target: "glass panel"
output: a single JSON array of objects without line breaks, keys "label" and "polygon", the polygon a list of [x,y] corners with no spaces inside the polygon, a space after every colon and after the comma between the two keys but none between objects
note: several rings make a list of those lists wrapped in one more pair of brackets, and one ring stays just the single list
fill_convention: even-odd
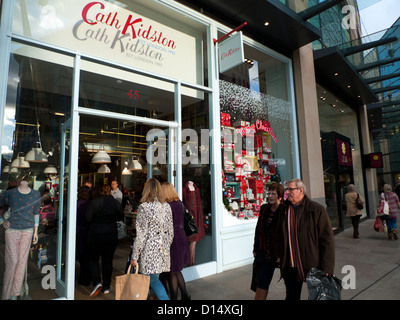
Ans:
[{"label": "glass panel", "polygon": [[[80,96],[79,105],[82,107],[90,108],[156,119],[174,121],[174,84],[124,71],[86,61],[82,61],[81,66],[82,68],[80,80]],[[109,131],[106,127],[104,131]]]},{"label": "glass panel", "polygon": [[[140,195],[145,182],[152,175],[162,182],[168,181],[168,130],[162,128],[134,122],[88,116],[81,116],[80,121],[79,179],[79,185],[84,185],[87,179],[91,180],[95,188],[104,184],[110,184],[113,179],[117,179],[122,189],[133,190],[136,194]],[[110,162],[104,163],[94,163],[94,157],[98,157],[100,149],[105,151],[109,157]],[[146,152],[152,148],[152,152]],[[150,169],[148,164],[152,164]]]},{"label": "glass panel", "polygon": [[37,0],[28,1],[24,0],[16,0],[15,3],[12,29],[14,33],[109,60],[117,62],[154,73],[198,84],[204,85],[208,80],[204,78],[207,70],[207,49],[206,42],[207,28],[203,25],[170,9],[166,6],[153,1],[138,0],[134,1],[109,1],[95,2],[76,0],[70,0],[68,3],[56,0],[45,1]]},{"label": "glass panel", "polygon": [[[355,185],[357,190],[365,200],[360,141],[358,131],[358,127],[354,125],[357,121],[357,116],[355,112],[336,97],[321,87],[317,85],[319,118],[320,122],[321,138],[324,172],[325,191],[327,200],[327,210],[331,217],[331,220],[334,228],[339,227],[337,217],[340,213],[343,217],[344,228],[351,225],[350,219],[345,217],[346,206],[344,200],[344,196],[347,191],[347,185],[351,183]],[[337,147],[337,140],[345,142],[345,152],[349,157],[349,163],[338,163],[338,156],[344,150]],[[363,209],[363,217],[366,217],[366,209]]]},{"label": "glass panel", "polygon": [[189,237],[189,253],[190,258],[189,265],[205,263],[213,260],[212,216],[211,199],[211,194],[212,190],[210,172],[210,144],[209,140],[210,134],[209,127],[209,95],[198,91],[195,95],[202,98],[195,99],[191,96],[186,95],[182,95],[182,180],[183,184],[182,189],[183,201],[187,209],[192,208],[192,213],[196,220],[199,228],[199,233],[193,237]]},{"label": "glass panel", "polygon": [[274,181],[282,183],[291,179],[294,175],[294,160],[292,154],[293,137],[296,133],[292,131],[292,115],[294,111],[289,98],[288,77],[288,68],[287,64],[252,47],[245,45],[244,49],[245,57],[245,63],[220,74],[220,102],[223,148],[222,152],[224,179],[224,202],[226,210],[224,217],[224,225],[238,224],[242,220],[256,219],[261,205],[266,199],[268,186]]},{"label": "glass panel", "polygon": [[[68,226],[68,219],[69,205],[68,200],[70,161],[71,131],[71,121],[67,121],[61,125],[60,139],[60,165],[59,180],[61,183],[59,186],[59,203],[57,215],[58,217],[57,226],[58,230],[65,230]],[[67,244],[65,232],[58,232],[56,239],[54,236],[53,242],[57,244],[56,265],[56,274],[57,278],[56,291],[59,296],[66,296],[66,272],[65,268],[66,256],[66,248]]]},{"label": "glass panel", "polygon": [[[154,177],[162,183],[169,181],[168,166],[169,139],[168,129],[147,125],[142,123],[89,116],[80,116],[79,149],[78,203],[77,210],[77,237],[78,241],[77,250],[78,262],[76,272],[79,283],[89,283],[90,279],[85,278],[85,241],[88,228],[85,219],[85,206],[91,198],[96,198],[100,193],[100,188],[104,185],[110,185],[121,191],[121,202],[124,212],[124,218],[118,225],[118,244],[115,250],[113,260],[113,275],[119,275],[125,272],[127,258],[134,238],[136,234],[136,216],[144,185],[148,178]],[[87,289],[81,286],[76,286],[75,295],[76,300],[87,299],[88,295]],[[99,150],[101,146],[105,147],[102,151],[104,158],[109,157],[108,163],[93,163],[100,155]],[[85,198],[84,187],[89,180],[91,183],[90,199]],[[101,109],[106,102],[99,100],[95,103]]]},{"label": "glass panel", "polygon": [[[56,298],[56,268],[64,265],[57,265],[57,236],[63,237],[66,229],[59,227],[59,222],[65,214],[64,208],[60,208],[59,187],[60,160],[61,154],[60,128],[70,114],[72,85],[72,58],[34,48],[24,45],[13,43],[11,52],[6,102],[2,132],[2,165],[0,185],[0,191],[2,196],[6,195],[9,189],[17,187],[22,178],[28,179],[30,188],[40,193],[41,201],[39,214],[38,243],[31,246],[27,260],[20,261],[27,264],[27,282],[29,286],[29,296],[20,298],[31,299],[47,299]],[[24,166],[14,166],[18,157],[30,161],[23,161]],[[6,243],[1,239],[0,249],[4,253]],[[0,283],[4,290],[3,273],[0,274]],[[1,255],[0,265],[4,265],[5,256]],[[4,233],[4,228],[0,228],[0,232]],[[33,212],[26,212],[28,216]],[[13,292],[18,295],[22,292]]]}]

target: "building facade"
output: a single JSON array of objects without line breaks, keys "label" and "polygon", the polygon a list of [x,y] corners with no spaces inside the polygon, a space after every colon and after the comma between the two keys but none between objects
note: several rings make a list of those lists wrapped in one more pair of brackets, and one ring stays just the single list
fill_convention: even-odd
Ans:
[{"label": "building facade", "polygon": [[[201,208],[196,207],[198,223],[205,235],[195,239],[194,263],[183,270],[187,281],[253,262],[253,237],[260,205],[268,200],[267,186],[274,181],[282,183],[293,178],[302,178],[312,199],[326,205],[334,228],[340,230],[347,226],[342,220],[340,186],[354,181],[362,194],[369,192],[367,178],[362,172],[361,152],[368,129],[361,104],[332,106],[334,100],[352,100],[318,82],[312,41],[322,38],[320,31],[299,13],[314,7],[293,8],[291,3],[270,0],[242,10],[238,1],[202,2],[200,6],[192,2],[127,0],[119,1],[70,1],[67,5],[61,0],[37,1],[15,0],[1,3],[0,46],[0,102],[2,158],[1,163],[1,193],[5,194],[22,180],[28,180],[30,188],[41,192],[41,208],[51,208],[51,213],[41,210],[37,243],[32,246],[27,263],[27,279],[32,299],[40,297],[74,299],[80,269],[76,263],[82,219],[78,205],[78,190],[88,179],[97,187],[117,179],[124,193],[125,218],[119,224],[119,242],[114,261],[114,272],[123,272],[135,232],[135,205],[148,178],[155,177],[162,182],[172,182],[183,200],[193,182],[201,198]],[[246,19],[248,23],[238,35],[244,62],[222,69],[223,59],[237,51],[230,48],[224,56],[222,38]],[[330,147],[339,140],[346,145],[349,159],[337,164],[338,149]],[[284,30],[278,26],[281,19],[287,22]],[[2,241],[0,250],[5,250],[6,241]],[[262,13],[269,12],[268,21]]]}]

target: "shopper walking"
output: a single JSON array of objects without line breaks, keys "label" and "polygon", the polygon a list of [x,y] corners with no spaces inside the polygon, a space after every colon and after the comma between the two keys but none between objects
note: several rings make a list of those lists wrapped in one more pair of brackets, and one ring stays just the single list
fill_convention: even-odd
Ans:
[{"label": "shopper walking", "polygon": [[169,300],[167,293],[159,278],[160,273],[170,271],[170,249],[174,236],[173,221],[171,207],[165,200],[161,185],[158,180],[151,178],[145,184],[137,213],[136,226],[136,237],[134,241],[131,263],[134,267],[139,263],[139,272],[150,276],[150,285],[159,300]]},{"label": "shopper walking", "polygon": [[389,206],[389,216],[386,220],[387,227],[388,233],[388,239],[394,240],[393,239],[397,240],[398,238],[397,221],[398,213],[398,209],[400,206],[399,198],[396,193],[392,192],[392,186],[389,184],[385,184],[383,187],[384,191],[381,195],[380,197],[381,201],[387,200],[386,201],[388,202]]},{"label": "shopper walking", "polygon": [[284,188],[282,184],[274,183],[268,188],[268,194],[269,202],[261,206],[258,220],[256,225],[253,250],[253,254],[255,258],[254,262],[253,271],[252,284],[251,289],[256,292],[254,300],[266,300],[269,288],[275,269],[279,266],[277,253],[275,252],[276,230],[278,216],[284,214],[284,209],[283,204],[281,204],[284,194]]},{"label": "shopper walking", "polygon": [[[122,214],[121,207],[118,201],[111,196],[111,187],[107,185],[103,185],[100,190],[100,196],[94,199],[90,204],[86,213],[86,219],[89,225],[88,234],[89,268],[94,288],[89,296],[94,297],[103,289],[104,294],[110,293],[111,288],[111,280],[113,265],[113,259],[118,240],[117,221],[122,220]],[[100,276],[99,258],[101,261],[101,267],[102,271]]]},{"label": "shopper walking", "polygon": [[359,201],[364,204],[366,202],[365,201],[359,193],[358,193],[354,184],[349,184],[347,187],[347,191],[349,191],[345,194],[346,208],[346,216],[351,218],[353,229],[353,238],[355,239],[359,239],[359,222],[362,215],[362,211],[357,207],[357,201]]},{"label": "shopper walking", "polygon": [[332,227],[327,213],[324,207],[318,203],[311,200],[306,194],[306,188],[303,182],[297,178],[288,182],[286,186],[287,201],[285,201],[285,215],[282,215],[278,222],[279,230],[279,237],[280,242],[277,247],[279,252],[281,272],[286,286],[286,300],[300,300],[303,282],[305,282],[306,276],[310,269],[314,267],[319,269],[328,274],[334,274],[335,254],[334,237]]},{"label": "shopper walking", "polygon": [[171,262],[170,271],[168,274],[168,281],[171,300],[177,300],[178,294],[178,287],[181,293],[181,300],[190,300],[191,296],[187,292],[185,280],[181,272],[185,264],[189,264],[189,251],[187,238],[184,229],[184,222],[183,205],[172,183],[163,183],[162,187],[165,197],[165,199],[171,207],[173,220],[174,236],[170,250]]},{"label": "shopper walking", "polygon": [[78,191],[77,212],[77,219],[76,240],[77,258],[80,264],[80,270],[78,283],[81,285],[86,286],[90,285],[91,279],[90,275],[89,262],[89,254],[87,246],[87,240],[88,230],[89,226],[85,216],[91,200],[91,188],[85,185],[80,187]]}]

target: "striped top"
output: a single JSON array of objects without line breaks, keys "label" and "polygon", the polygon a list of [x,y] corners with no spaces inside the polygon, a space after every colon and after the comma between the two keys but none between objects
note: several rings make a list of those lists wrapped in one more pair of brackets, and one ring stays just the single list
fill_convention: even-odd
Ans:
[{"label": "striped top", "polygon": [[303,282],[305,281],[303,267],[301,259],[298,239],[299,217],[298,211],[298,207],[294,205],[289,205],[287,219],[288,217],[288,225],[289,245],[290,267],[297,269],[297,280]]},{"label": "striped top", "polygon": [[399,199],[396,193],[392,192],[387,192],[389,193],[382,193],[380,197],[383,201],[385,198],[389,205],[389,217],[395,219],[393,218],[397,218],[398,212],[398,205]]}]

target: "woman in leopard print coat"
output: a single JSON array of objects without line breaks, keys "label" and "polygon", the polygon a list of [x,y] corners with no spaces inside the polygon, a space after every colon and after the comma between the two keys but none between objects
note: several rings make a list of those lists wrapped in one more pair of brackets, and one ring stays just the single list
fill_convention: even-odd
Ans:
[{"label": "woman in leopard print coat", "polygon": [[169,204],[165,201],[161,185],[158,180],[152,178],[147,181],[144,187],[142,195],[141,204],[138,209],[136,223],[136,237],[134,243],[131,264],[135,267],[138,261],[140,273],[150,275],[150,285],[160,301],[169,299],[164,287],[159,279],[159,274],[163,272],[170,272],[170,247],[173,241],[174,236],[172,214]]}]

